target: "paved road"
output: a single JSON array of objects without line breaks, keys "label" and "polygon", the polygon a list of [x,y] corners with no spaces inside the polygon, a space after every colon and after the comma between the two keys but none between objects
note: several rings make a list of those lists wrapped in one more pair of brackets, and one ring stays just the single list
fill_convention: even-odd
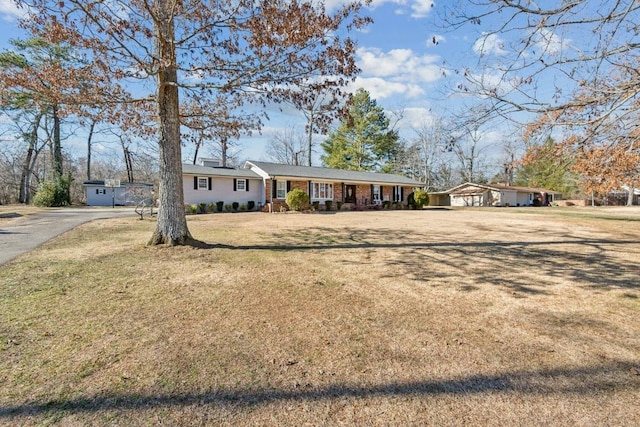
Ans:
[{"label": "paved road", "polygon": [[126,208],[69,208],[47,209],[37,213],[31,214],[11,224],[4,226],[0,226],[0,266],[20,255],[34,249],[49,240],[84,223],[96,220],[127,216],[136,217],[133,206]]}]

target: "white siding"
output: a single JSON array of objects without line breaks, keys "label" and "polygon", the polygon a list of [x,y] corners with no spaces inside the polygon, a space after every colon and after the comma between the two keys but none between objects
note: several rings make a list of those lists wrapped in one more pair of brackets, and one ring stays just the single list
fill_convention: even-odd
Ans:
[{"label": "white siding", "polygon": [[86,186],[86,206],[111,206],[115,203],[115,206],[135,206],[141,199],[150,199],[152,187],[129,186],[125,185],[120,187],[112,188],[96,185]]},{"label": "white siding", "polygon": [[[194,189],[194,175],[184,175],[183,180],[184,200],[186,204],[211,203],[222,201],[226,204],[230,204],[234,202],[241,204],[247,204],[248,201],[254,201],[257,207],[259,203],[262,203],[263,193],[263,187],[261,179],[246,179],[249,183],[249,191],[234,191],[234,178],[230,177],[211,177],[212,186],[211,190],[205,189]],[[236,178],[240,180],[245,178]]]}]

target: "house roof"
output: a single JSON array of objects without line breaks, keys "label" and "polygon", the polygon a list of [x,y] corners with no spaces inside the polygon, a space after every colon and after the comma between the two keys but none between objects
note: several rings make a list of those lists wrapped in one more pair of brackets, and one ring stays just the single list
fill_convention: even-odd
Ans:
[{"label": "house roof", "polygon": [[[121,188],[122,187],[153,187],[154,185],[153,183],[137,182],[126,182],[124,181],[120,183]],[[81,184],[84,186],[105,186],[105,181],[103,180],[92,180],[90,181],[85,181]]]},{"label": "house roof", "polygon": [[400,175],[382,173],[359,171],[354,171],[320,167],[300,166],[288,165],[256,161],[247,161],[244,167],[254,167],[262,171],[271,178],[276,178],[281,177],[326,180],[330,181],[357,182],[382,184],[393,185],[406,185],[420,187],[424,184]]},{"label": "house roof", "polygon": [[217,176],[235,178],[260,179],[262,177],[249,169],[238,169],[219,167],[213,167],[189,164],[182,164],[182,170],[183,174],[206,176]]},{"label": "house roof", "polygon": [[503,185],[497,184],[481,184],[468,182],[439,193],[440,194],[468,194],[477,193],[477,190],[471,189],[468,187],[473,187],[482,189],[498,191],[512,191],[530,193],[539,193],[562,194],[559,192],[545,189]]}]

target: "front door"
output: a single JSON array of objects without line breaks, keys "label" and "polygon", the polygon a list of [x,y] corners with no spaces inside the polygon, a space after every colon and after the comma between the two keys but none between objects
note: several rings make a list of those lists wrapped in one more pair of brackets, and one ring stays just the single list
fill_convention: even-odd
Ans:
[{"label": "front door", "polygon": [[356,186],[354,185],[345,185],[345,192],[344,199],[345,203],[351,203],[355,204],[356,202]]}]

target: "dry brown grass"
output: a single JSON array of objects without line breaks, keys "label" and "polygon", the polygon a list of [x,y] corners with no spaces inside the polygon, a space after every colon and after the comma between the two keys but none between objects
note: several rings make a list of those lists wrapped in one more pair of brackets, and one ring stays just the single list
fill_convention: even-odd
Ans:
[{"label": "dry brown grass", "polygon": [[226,214],[189,217],[192,234],[206,243],[202,248],[143,248],[154,224],[150,221],[114,220],[86,224],[0,269],[0,424],[133,425],[637,425],[640,414],[640,210],[512,209],[402,211],[325,214]]}]

